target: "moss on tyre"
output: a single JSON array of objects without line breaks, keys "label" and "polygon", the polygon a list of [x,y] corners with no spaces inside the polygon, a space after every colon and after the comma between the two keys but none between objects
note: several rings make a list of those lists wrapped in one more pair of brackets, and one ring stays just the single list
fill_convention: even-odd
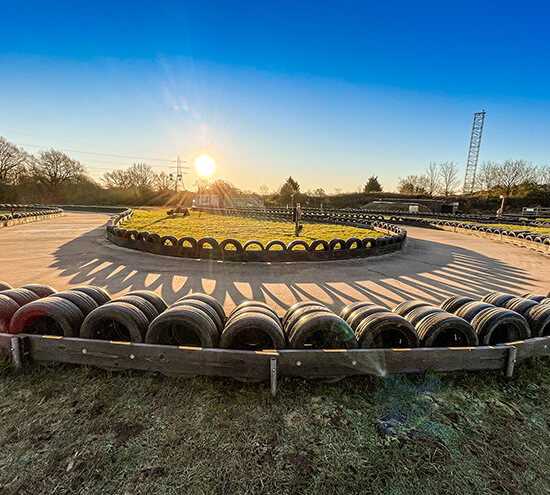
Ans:
[{"label": "moss on tyre", "polygon": [[88,295],[84,293],[75,291],[64,291],[55,293],[55,297],[58,297],[69,301],[74,304],[78,307],[85,317],[92,311],[98,307],[98,305],[94,299]]},{"label": "moss on tyre", "polygon": [[205,315],[202,311],[196,308],[187,306],[176,306],[168,309],[160,315],[150,324],[145,340],[146,343],[196,347],[217,347],[219,338],[217,329],[212,320]]},{"label": "moss on tyre", "polygon": [[84,293],[88,295],[94,299],[99,306],[104,304],[111,300],[110,294],[104,289],[100,287],[90,285],[88,286],[81,286],[75,287],[68,289],[71,291],[76,291]]},{"label": "moss on tyre", "polygon": [[154,305],[157,310],[159,314],[166,310],[168,306],[164,299],[159,295],[152,291],[146,290],[135,290],[137,291],[132,291],[126,294],[128,296],[137,296],[142,298]]},{"label": "moss on tyre", "polygon": [[9,328],[10,322],[13,316],[21,306],[11,298],[0,293],[0,333],[9,333]]},{"label": "moss on tyre", "polygon": [[280,349],[286,347],[286,341],[281,324],[276,322],[270,317],[264,314],[249,312],[238,315],[230,319],[222,332],[219,343],[220,348],[233,349],[251,350],[274,349]]},{"label": "moss on tyre", "polygon": [[27,284],[20,287],[21,288],[30,290],[36,294],[41,298],[47,297],[52,295],[58,292],[54,288],[48,285],[44,284]]},{"label": "moss on tyre", "polygon": [[459,296],[452,296],[445,300],[441,303],[440,308],[450,313],[454,313],[464,305],[475,300],[469,297]]},{"label": "moss on tyre", "polygon": [[526,339],[530,337],[530,330],[526,319],[518,313],[504,308],[494,307],[482,311],[475,316],[471,323],[477,335],[481,345],[492,345]]},{"label": "moss on tyre", "polygon": [[373,313],[362,320],[355,332],[359,348],[409,348],[418,347],[419,343],[419,338],[415,329],[406,319],[387,310],[384,312]]},{"label": "moss on tyre", "polygon": [[85,319],[81,327],[80,334],[80,338],[106,340],[114,340],[132,342],[143,342],[148,328],[149,322],[143,312],[136,307],[128,303],[122,302],[102,305],[90,313]]},{"label": "moss on tyre", "polygon": [[10,324],[9,332],[14,334],[23,333],[49,335],[57,335],[67,337],[77,337],[79,334],[80,327],[84,319],[84,316],[77,306],[67,300],[53,296],[34,301],[23,306],[13,315]]},{"label": "moss on tyre", "polygon": [[424,318],[415,326],[420,340],[420,345],[424,347],[468,347],[478,345],[478,338],[471,324],[463,319],[445,312],[439,312],[430,314]]},{"label": "moss on tyre", "polygon": [[354,333],[350,326],[341,318],[333,313],[321,312],[308,314],[304,316],[297,322],[289,339],[289,348],[302,348],[325,349],[334,348],[357,348],[357,341]]}]

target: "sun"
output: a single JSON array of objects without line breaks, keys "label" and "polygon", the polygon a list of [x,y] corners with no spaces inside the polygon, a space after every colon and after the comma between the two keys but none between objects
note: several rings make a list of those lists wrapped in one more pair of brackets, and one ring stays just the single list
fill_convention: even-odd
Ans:
[{"label": "sun", "polygon": [[215,172],[216,168],[216,164],[213,158],[207,155],[201,155],[195,159],[195,168],[197,172],[200,176],[207,177],[211,176]]}]

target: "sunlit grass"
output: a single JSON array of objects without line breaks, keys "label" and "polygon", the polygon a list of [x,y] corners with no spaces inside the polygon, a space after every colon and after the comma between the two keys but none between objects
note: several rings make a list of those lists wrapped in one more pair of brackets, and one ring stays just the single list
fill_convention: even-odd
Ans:
[{"label": "sunlit grass", "polygon": [[294,237],[294,223],[287,221],[231,216],[224,216],[197,212],[193,212],[187,217],[180,216],[174,217],[167,216],[165,211],[156,210],[152,211],[134,210],[133,216],[120,227],[142,231],[155,232],[161,235],[173,235],[177,237],[192,236],[198,239],[202,237],[210,236],[220,241],[226,238],[235,238],[242,243],[254,239],[266,243],[271,240],[278,239],[286,243],[296,239],[302,239],[309,243],[316,239],[323,239],[328,241],[334,238],[347,239],[351,237],[357,237],[361,239],[367,237],[377,237],[386,235],[372,230],[340,225],[313,223],[305,223],[300,237]]}]

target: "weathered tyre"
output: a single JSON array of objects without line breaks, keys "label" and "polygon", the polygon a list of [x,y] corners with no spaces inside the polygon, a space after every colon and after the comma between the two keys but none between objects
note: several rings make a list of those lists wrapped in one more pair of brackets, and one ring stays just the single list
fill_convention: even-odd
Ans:
[{"label": "weathered tyre", "polygon": [[91,286],[84,286],[74,287],[68,290],[72,291],[76,291],[84,293],[88,295],[94,299],[99,306],[104,304],[111,300],[111,297],[108,292],[104,289],[100,287],[89,285]]},{"label": "weathered tyre", "polygon": [[521,295],[522,298],[530,299],[540,303],[541,301],[547,297],[547,296],[536,294],[532,294],[529,293]]},{"label": "weathered tyre", "polygon": [[10,322],[13,316],[21,306],[18,303],[10,297],[0,294],[0,333],[8,333],[9,329]]},{"label": "weathered tyre", "polygon": [[143,342],[149,325],[147,318],[140,309],[128,303],[122,302],[101,305],[89,314],[85,319],[81,327],[80,333],[80,337],[88,339],[109,340],[132,342]]},{"label": "weathered tyre", "polygon": [[20,287],[21,288],[30,290],[39,296],[39,298],[49,297],[57,292],[54,288],[48,285],[44,284],[27,284]]},{"label": "weathered tyre", "polygon": [[422,306],[430,306],[432,305],[424,301],[414,300],[410,300],[400,303],[391,311],[397,314],[404,317],[410,312],[415,309]]},{"label": "weathered tyre", "polygon": [[167,304],[161,296],[152,291],[146,290],[138,290],[132,291],[125,295],[132,296],[137,296],[147,300],[149,302],[154,306],[159,314],[166,310],[168,306]]},{"label": "weathered tyre", "polygon": [[491,304],[479,301],[472,301],[462,306],[459,310],[455,312],[455,315],[464,319],[470,323],[474,317],[480,312],[489,308],[496,307]]},{"label": "weathered tyre", "polygon": [[424,318],[417,324],[416,329],[422,347],[468,347],[478,345],[478,338],[472,326],[465,320],[454,315],[444,312],[439,312],[430,314]]},{"label": "weathered tyre", "polygon": [[170,308],[183,307],[191,307],[203,312],[214,324],[216,327],[218,334],[221,334],[224,324],[221,320],[218,314],[212,306],[199,299],[188,298],[183,301],[177,302]]},{"label": "weathered tyre", "polygon": [[433,306],[427,305],[425,306],[420,306],[406,313],[407,314],[403,317],[415,327],[422,319],[431,314],[436,313],[445,313],[445,311],[440,308]]},{"label": "weathered tyre", "polygon": [[505,308],[518,313],[522,315],[529,309],[534,306],[538,306],[540,304],[533,300],[525,298],[514,298],[507,301],[503,306]]},{"label": "weathered tyre", "polygon": [[281,325],[265,314],[247,312],[229,319],[220,337],[219,347],[229,349],[253,350],[272,349],[278,349],[286,347],[286,342]]},{"label": "weathered tyre", "polygon": [[80,327],[84,319],[84,316],[77,306],[67,300],[53,296],[36,300],[21,307],[13,316],[10,323],[9,333],[16,334],[23,333],[49,335],[57,335],[67,337],[77,337],[79,334]]},{"label": "weathered tyre", "polygon": [[441,303],[440,308],[450,313],[456,313],[458,309],[459,309],[464,305],[475,300],[471,298],[462,296],[452,296],[447,299]]},{"label": "weathered tyre", "polygon": [[289,339],[289,348],[307,348],[320,349],[343,348],[357,348],[357,341],[354,333],[350,326],[341,318],[333,313],[320,312],[304,315],[296,324]]},{"label": "weathered tyre", "polygon": [[367,301],[357,301],[352,303],[351,303],[344,307],[339,314],[340,317],[346,321],[349,315],[356,310],[363,307],[373,306],[374,304],[373,302]]},{"label": "weathered tyre", "polygon": [[87,294],[81,292],[75,291],[64,291],[55,293],[55,297],[58,297],[69,301],[74,304],[78,307],[85,317],[92,311],[98,307],[99,307],[95,300]]},{"label": "weathered tyre", "polygon": [[292,336],[293,332],[298,321],[305,316],[309,314],[320,313],[335,314],[329,309],[320,303],[319,305],[315,305],[305,306],[297,310],[289,317],[284,326],[284,330],[285,334],[289,340]]},{"label": "weathered tyre", "polygon": [[191,293],[185,296],[184,296],[176,301],[179,302],[184,300],[187,298],[191,298],[201,300],[213,307],[218,314],[222,322],[225,323],[226,319],[226,315],[222,305],[213,297],[207,294],[201,293]]},{"label": "weathered tyre", "polygon": [[146,317],[149,323],[153,321],[159,314],[157,310],[153,304],[147,300],[141,297],[137,296],[125,295],[112,300],[105,304],[113,304],[121,302],[130,304],[134,306],[140,310]]},{"label": "weathered tyre", "polygon": [[527,322],[523,316],[513,311],[504,308],[494,307],[482,311],[475,316],[471,323],[478,337],[480,345],[492,345],[516,341],[526,339],[530,337],[530,330]]},{"label": "weathered tyre", "polygon": [[175,345],[193,347],[207,347],[205,348],[217,347],[219,338],[217,329],[213,321],[209,318],[200,310],[196,308],[188,306],[178,306],[169,308],[155,319],[150,325],[144,342],[154,344]]},{"label": "weathered tyre", "polygon": [[356,309],[351,313],[348,316],[345,320],[351,327],[355,332],[364,319],[371,315],[377,313],[386,312],[390,309],[372,304],[373,305],[365,306]]},{"label": "weathered tyre", "polygon": [[539,305],[532,307],[523,315],[528,322],[531,332],[531,337],[538,337],[550,335],[550,305]]},{"label": "weathered tyre", "polygon": [[9,289],[13,289],[13,285],[12,287],[9,283],[2,281],[0,281],[0,291],[8,290]]},{"label": "weathered tyre", "polygon": [[281,325],[281,320],[275,312],[271,309],[266,308],[261,306],[248,306],[240,309],[231,313],[226,322],[226,325],[235,318],[239,316],[247,313],[251,313],[262,314],[272,319],[277,324]]},{"label": "weathered tyre", "polygon": [[355,332],[359,348],[409,348],[418,347],[419,343],[419,338],[415,329],[406,319],[388,310],[385,312],[380,312],[372,314],[361,321]]},{"label": "weathered tyre", "polygon": [[485,302],[495,305],[494,306],[502,307],[508,300],[517,297],[511,294],[500,292],[494,292],[485,295],[480,301]]},{"label": "weathered tyre", "polygon": [[236,314],[244,310],[249,310],[257,308],[263,308],[268,311],[272,313],[274,316],[278,318],[276,313],[269,305],[264,302],[251,300],[249,300],[241,303],[234,308],[229,315],[228,318],[229,319]]},{"label": "weathered tyre", "polygon": [[9,297],[15,301],[19,306],[24,306],[24,305],[39,299],[39,296],[35,293],[27,289],[17,288],[19,289],[10,289],[2,291],[2,295]]},{"label": "weathered tyre", "polygon": [[282,317],[282,321],[283,327],[285,326],[288,319],[294,312],[303,307],[312,306],[322,305],[323,304],[316,301],[299,301],[291,306],[286,312],[284,316]]}]

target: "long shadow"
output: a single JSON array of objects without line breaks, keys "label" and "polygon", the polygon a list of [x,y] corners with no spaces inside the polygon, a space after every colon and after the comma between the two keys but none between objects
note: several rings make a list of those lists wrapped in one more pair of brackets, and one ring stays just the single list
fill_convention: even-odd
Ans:
[{"label": "long shadow", "polygon": [[476,297],[491,291],[519,292],[534,281],[523,269],[512,266],[500,260],[460,247],[418,239],[410,239],[404,251],[384,256],[364,259],[319,263],[238,263],[183,259],[159,256],[117,247],[104,240],[104,227],[98,227],[62,245],[53,253],[54,261],[49,267],[60,271],[60,277],[69,277],[69,285],[91,284],[101,286],[113,294],[144,288],[159,293],[170,303],[191,292],[208,292],[229,308],[246,299],[262,300],[284,309],[299,300],[308,299],[319,300],[338,312],[347,303],[358,300],[368,300],[391,307],[404,299],[415,298],[437,303],[454,294]]}]

